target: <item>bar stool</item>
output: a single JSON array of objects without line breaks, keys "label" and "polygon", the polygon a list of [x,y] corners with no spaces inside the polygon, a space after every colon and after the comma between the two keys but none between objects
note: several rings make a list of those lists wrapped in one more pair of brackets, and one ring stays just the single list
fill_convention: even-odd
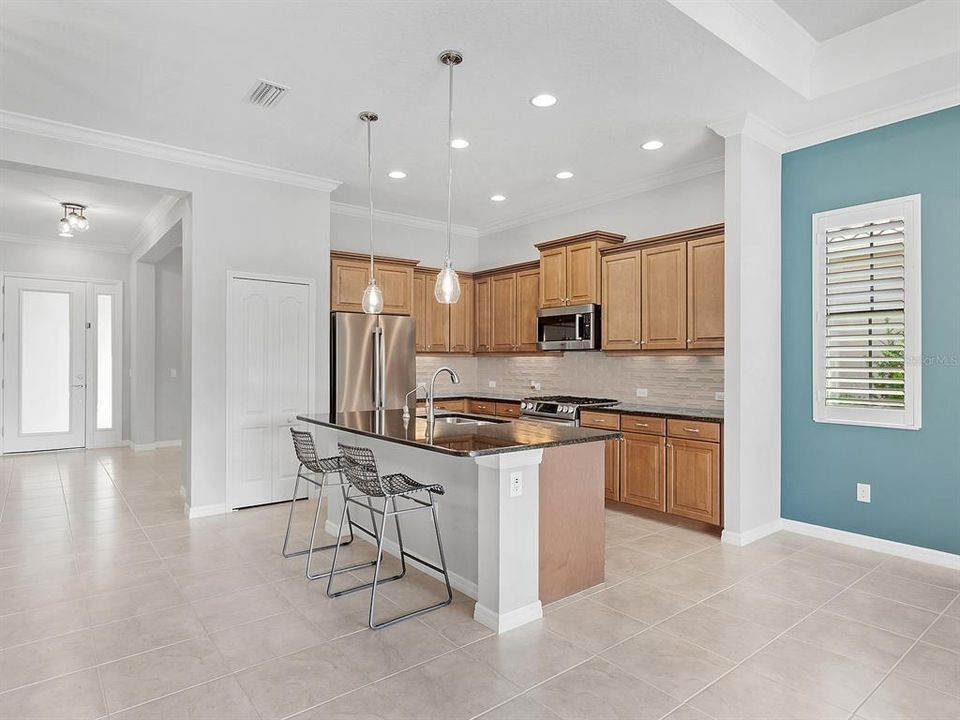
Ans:
[{"label": "bar stool", "polygon": [[[327,487],[340,487],[345,500],[349,483],[343,479],[341,471],[342,460],[340,456],[325,458],[318,458],[312,434],[291,428],[291,433],[296,454],[300,464],[297,473],[281,554],[286,558],[307,555],[305,574],[309,580],[319,579],[328,576],[328,572],[312,574],[311,567],[314,552],[339,547],[339,542],[317,547],[314,547],[324,492]],[[294,511],[301,479],[318,487],[317,506],[309,544],[305,550],[287,551],[292,528]],[[349,538],[343,545],[351,544],[354,540],[353,527],[372,535],[367,530],[353,521],[347,514]],[[340,572],[374,565],[374,560],[342,569]],[[337,474],[338,481],[328,481],[328,476]],[[305,469],[314,475],[305,474]],[[375,518],[371,512],[371,523]]]},{"label": "bar stool", "polygon": [[[327,585],[327,596],[336,597],[370,587],[371,591],[368,625],[372,630],[380,629],[451,604],[453,598],[443,550],[434,495],[444,495],[444,489],[440,484],[422,485],[403,473],[397,473],[380,476],[373,452],[366,448],[349,446],[340,443],[341,471],[349,483],[345,493],[344,507],[341,513],[340,530]],[[382,517],[378,535],[376,566],[372,582],[364,583],[333,593],[332,588],[333,573],[342,571],[336,568],[343,523],[348,514],[347,508],[351,502],[365,508]],[[420,608],[379,623],[374,622],[377,585],[403,577],[406,570],[405,558],[443,574],[447,596],[443,601]],[[429,509],[433,517],[440,559],[439,567],[428,561],[404,550],[399,515]],[[401,570],[399,575],[383,579],[379,578],[385,538],[385,527],[389,517],[395,518]],[[411,501],[414,506],[400,509],[397,505],[397,498]],[[383,510],[374,507],[373,498],[383,498]],[[428,501],[413,497],[415,493],[427,493]]]}]

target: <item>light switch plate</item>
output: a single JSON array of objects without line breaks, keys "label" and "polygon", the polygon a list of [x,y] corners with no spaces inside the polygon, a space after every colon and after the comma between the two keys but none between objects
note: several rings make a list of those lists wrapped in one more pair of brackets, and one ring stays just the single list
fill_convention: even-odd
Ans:
[{"label": "light switch plate", "polygon": [[871,503],[871,488],[870,484],[858,483],[857,486],[857,502]]},{"label": "light switch plate", "polygon": [[496,381],[491,381],[488,381],[488,387],[493,388],[497,387],[496,386]]},{"label": "light switch plate", "polygon": [[636,397],[641,398],[649,397],[648,396],[648,389],[644,388],[636,388]]},{"label": "light switch plate", "polygon": [[169,371],[169,377],[172,379],[176,379],[178,374],[176,368],[171,368]]}]

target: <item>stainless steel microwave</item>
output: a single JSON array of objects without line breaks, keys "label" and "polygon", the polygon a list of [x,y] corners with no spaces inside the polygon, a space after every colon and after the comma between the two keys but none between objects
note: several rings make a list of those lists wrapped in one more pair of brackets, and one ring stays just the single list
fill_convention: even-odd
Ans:
[{"label": "stainless steel microwave", "polygon": [[537,327],[538,349],[546,351],[595,350],[600,349],[600,306],[592,304],[540,309],[538,313]]}]

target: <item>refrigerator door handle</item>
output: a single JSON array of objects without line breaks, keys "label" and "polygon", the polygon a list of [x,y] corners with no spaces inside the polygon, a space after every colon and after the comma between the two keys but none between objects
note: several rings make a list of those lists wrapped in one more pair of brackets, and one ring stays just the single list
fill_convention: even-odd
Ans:
[{"label": "refrigerator door handle", "polygon": [[384,355],[383,354],[383,333],[382,328],[378,326],[373,329],[373,375],[372,379],[373,383],[373,404],[375,409],[381,409],[383,405]]}]

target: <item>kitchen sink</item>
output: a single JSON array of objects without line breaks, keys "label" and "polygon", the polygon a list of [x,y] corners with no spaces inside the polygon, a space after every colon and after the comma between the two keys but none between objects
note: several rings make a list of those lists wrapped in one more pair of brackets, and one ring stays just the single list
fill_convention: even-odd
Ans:
[{"label": "kitchen sink", "polygon": [[454,425],[472,425],[476,426],[509,422],[506,420],[496,419],[488,417],[474,416],[462,414],[447,414],[439,415],[434,416],[437,423],[444,423]]}]

